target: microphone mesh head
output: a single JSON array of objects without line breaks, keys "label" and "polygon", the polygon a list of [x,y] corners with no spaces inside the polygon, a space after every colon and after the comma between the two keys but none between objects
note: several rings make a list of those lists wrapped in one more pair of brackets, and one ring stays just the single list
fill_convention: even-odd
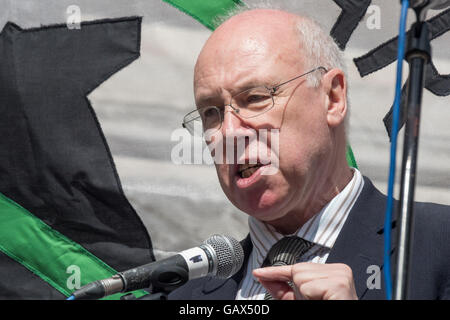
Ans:
[{"label": "microphone mesh head", "polygon": [[221,235],[214,235],[203,242],[209,245],[214,249],[217,259],[217,270],[215,275],[220,278],[228,278],[234,275],[242,266],[244,259],[244,254],[243,249],[240,243],[235,239],[229,236]]}]

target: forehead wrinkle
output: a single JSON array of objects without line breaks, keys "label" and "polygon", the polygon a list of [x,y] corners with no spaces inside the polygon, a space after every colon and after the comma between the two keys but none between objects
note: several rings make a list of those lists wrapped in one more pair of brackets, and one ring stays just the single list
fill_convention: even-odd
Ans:
[{"label": "forehead wrinkle", "polygon": [[215,103],[215,104],[232,96],[250,88],[260,86],[270,87],[275,85],[282,80],[279,75],[269,68],[265,67],[269,64],[253,63],[255,56],[251,54],[248,64],[235,65],[231,59],[224,67],[225,72],[218,72],[212,68],[207,71],[201,72],[197,78],[196,86],[197,90],[196,94],[198,105]]},{"label": "forehead wrinkle", "polygon": [[[261,81],[267,78],[266,73],[261,71],[261,64],[264,68],[263,62],[265,57],[262,53],[254,54],[245,52],[239,55],[239,59],[231,58],[223,59],[219,58],[215,61],[210,61],[200,64],[195,73],[194,84],[194,88],[196,92],[197,99],[201,101],[213,98],[222,95],[226,92],[230,95],[237,93],[242,89],[246,89],[252,86],[266,84]],[[236,55],[231,56],[236,58]]]},{"label": "forehead wrinkle", "polygon": [[[295,76],[300,70],[296,65],[296,58],[292,59],[290,54],[286,55],[281,52],[273,53],[269,56],[262,53],[257,54],[243,53],[239,55],[239,59],[233,58],[223,62],[214,64],[209,64],[208,67],[201,68],[197,71],[195,86],[198,90],[198,101],[209,100],[222,96],[226,93],[230,96],[259,85],[268,87],[275,86],[284,81],[289,77]],[[289,64],[291,72],[287,74],[280,74],[277,67],[280,63]]]}]

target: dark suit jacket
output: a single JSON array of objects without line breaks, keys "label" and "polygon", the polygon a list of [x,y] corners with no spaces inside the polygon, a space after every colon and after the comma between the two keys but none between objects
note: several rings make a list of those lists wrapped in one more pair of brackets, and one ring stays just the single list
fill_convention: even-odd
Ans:
[{"label": "dark suit jacket", "polygon": [[[384,277],[382,269],[384,239],[383,233],[385,209],[387,198],[376,189],[368,178],[364,177],[364,187],[349,215],[327,259],[327,263],[343,263],[349,265],[353,272],[357,294],[360,299],[386,299]],[[450,299],[450,207],[429,203],[415,203],[414,212],[414,228],[412,244],[413,251],[410,269],[411,279],[409,299]],[[231,278],[225,280],[212,277],[206,277],[191,281],[170,294],[169,299],[188,299],[201,300],[212,299],[219,300],[223,299],[234,300],[253,246],[248,235],[242,242],[246,258],[240,271]],[[369,289],[367,285],[368,278],[374,273],[368,267],[372,265],[379,266],[381,270],[380,289]],[[394,218],[392,235],[393,241],[393,251],[395,253],[396,231]],[[394,260],[391,262],[391,271],[395,270]],[[373,284],[377,282],[368,281]]]}]

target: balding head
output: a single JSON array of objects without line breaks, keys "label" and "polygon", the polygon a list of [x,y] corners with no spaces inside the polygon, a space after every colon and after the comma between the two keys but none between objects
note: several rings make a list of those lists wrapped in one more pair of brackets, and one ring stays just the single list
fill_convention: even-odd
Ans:
[{"label": "balding head", "polygon": [[[304,69],[311,69],[317,66],[323,66],[329,69],[337,68],[346,73],[346,68],[341,53],[335,42],[323,29],[317,22],[310,18],[275,9],[256,9],[243,11],[239,13],[233,12],[231,16],[225,16],[221,18],[222,22],[207,41],[196,63],[201,62],[203,57],[210,54],[208,48],[218,46],[222,49],[216,50],[214,54],[225,53],[236,44],[236,41],[243,41],[243,48],[250,49],[263,49],[264,38],[266,44],[273,49],[279,47],[289,51],[284,54],[283,58],[291,58],[294,63],[303,64]],[[320,80],[320,74],[314,73],[308,76],[309,85],[317,86]]]},{"label": "balding head", "polygon": [[212,34],[206,45],[210,42],[221,41],[225,41],[225,43],[239,36],[246,38],[251,38],[255,37],[269,41],[273,44],[279,43],[279,41],[288,39],[292,36],[295,36],[296,24],[302,19],[299,16],[283,11],[267,9],[257,9],[255,10],[245,11],[230,18],[220,25]]},{"label": "balding head", "polygon": [[[298,36],[296,26],[301,17],[283,11],[263,9],[247,11],[232,17],[219,26],[210,37],[204,46],[199,56],[196,67],[196,71],[200,70],[206,63],[210,63],[213,59],[215,65],[231,66],[236,57],[240,57],[240,59],[247,57],[256,62],[255,57],[270,56],[275,59],[292,60],[288,63],[297,64],[301,64],[299,45],[297,40]],[[251,64],[252,60],[247,62]]]}]

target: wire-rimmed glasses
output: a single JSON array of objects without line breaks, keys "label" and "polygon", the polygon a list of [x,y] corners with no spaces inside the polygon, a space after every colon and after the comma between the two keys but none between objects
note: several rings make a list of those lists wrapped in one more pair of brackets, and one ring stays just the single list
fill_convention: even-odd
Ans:
[{"label": "wire-rimmed glasses", "polygon": [[274,107],[275,103],[275,94],[280,87],[288,83],[318,70],[327,71],[325,67],[320,66],[273,87],[259,86],[245,90],[231,97],[230,103],[221,107],[215,106],[208,106],[195,109],[184,116],[182,126],[188,130],[192,135],[201,136],[207,131],[211,130],[210,134],[220,130],[224,117],[224,111],[226,106],[230,106],[233,112],[240,117],[245,119],[257,117],[265,113]]}]

